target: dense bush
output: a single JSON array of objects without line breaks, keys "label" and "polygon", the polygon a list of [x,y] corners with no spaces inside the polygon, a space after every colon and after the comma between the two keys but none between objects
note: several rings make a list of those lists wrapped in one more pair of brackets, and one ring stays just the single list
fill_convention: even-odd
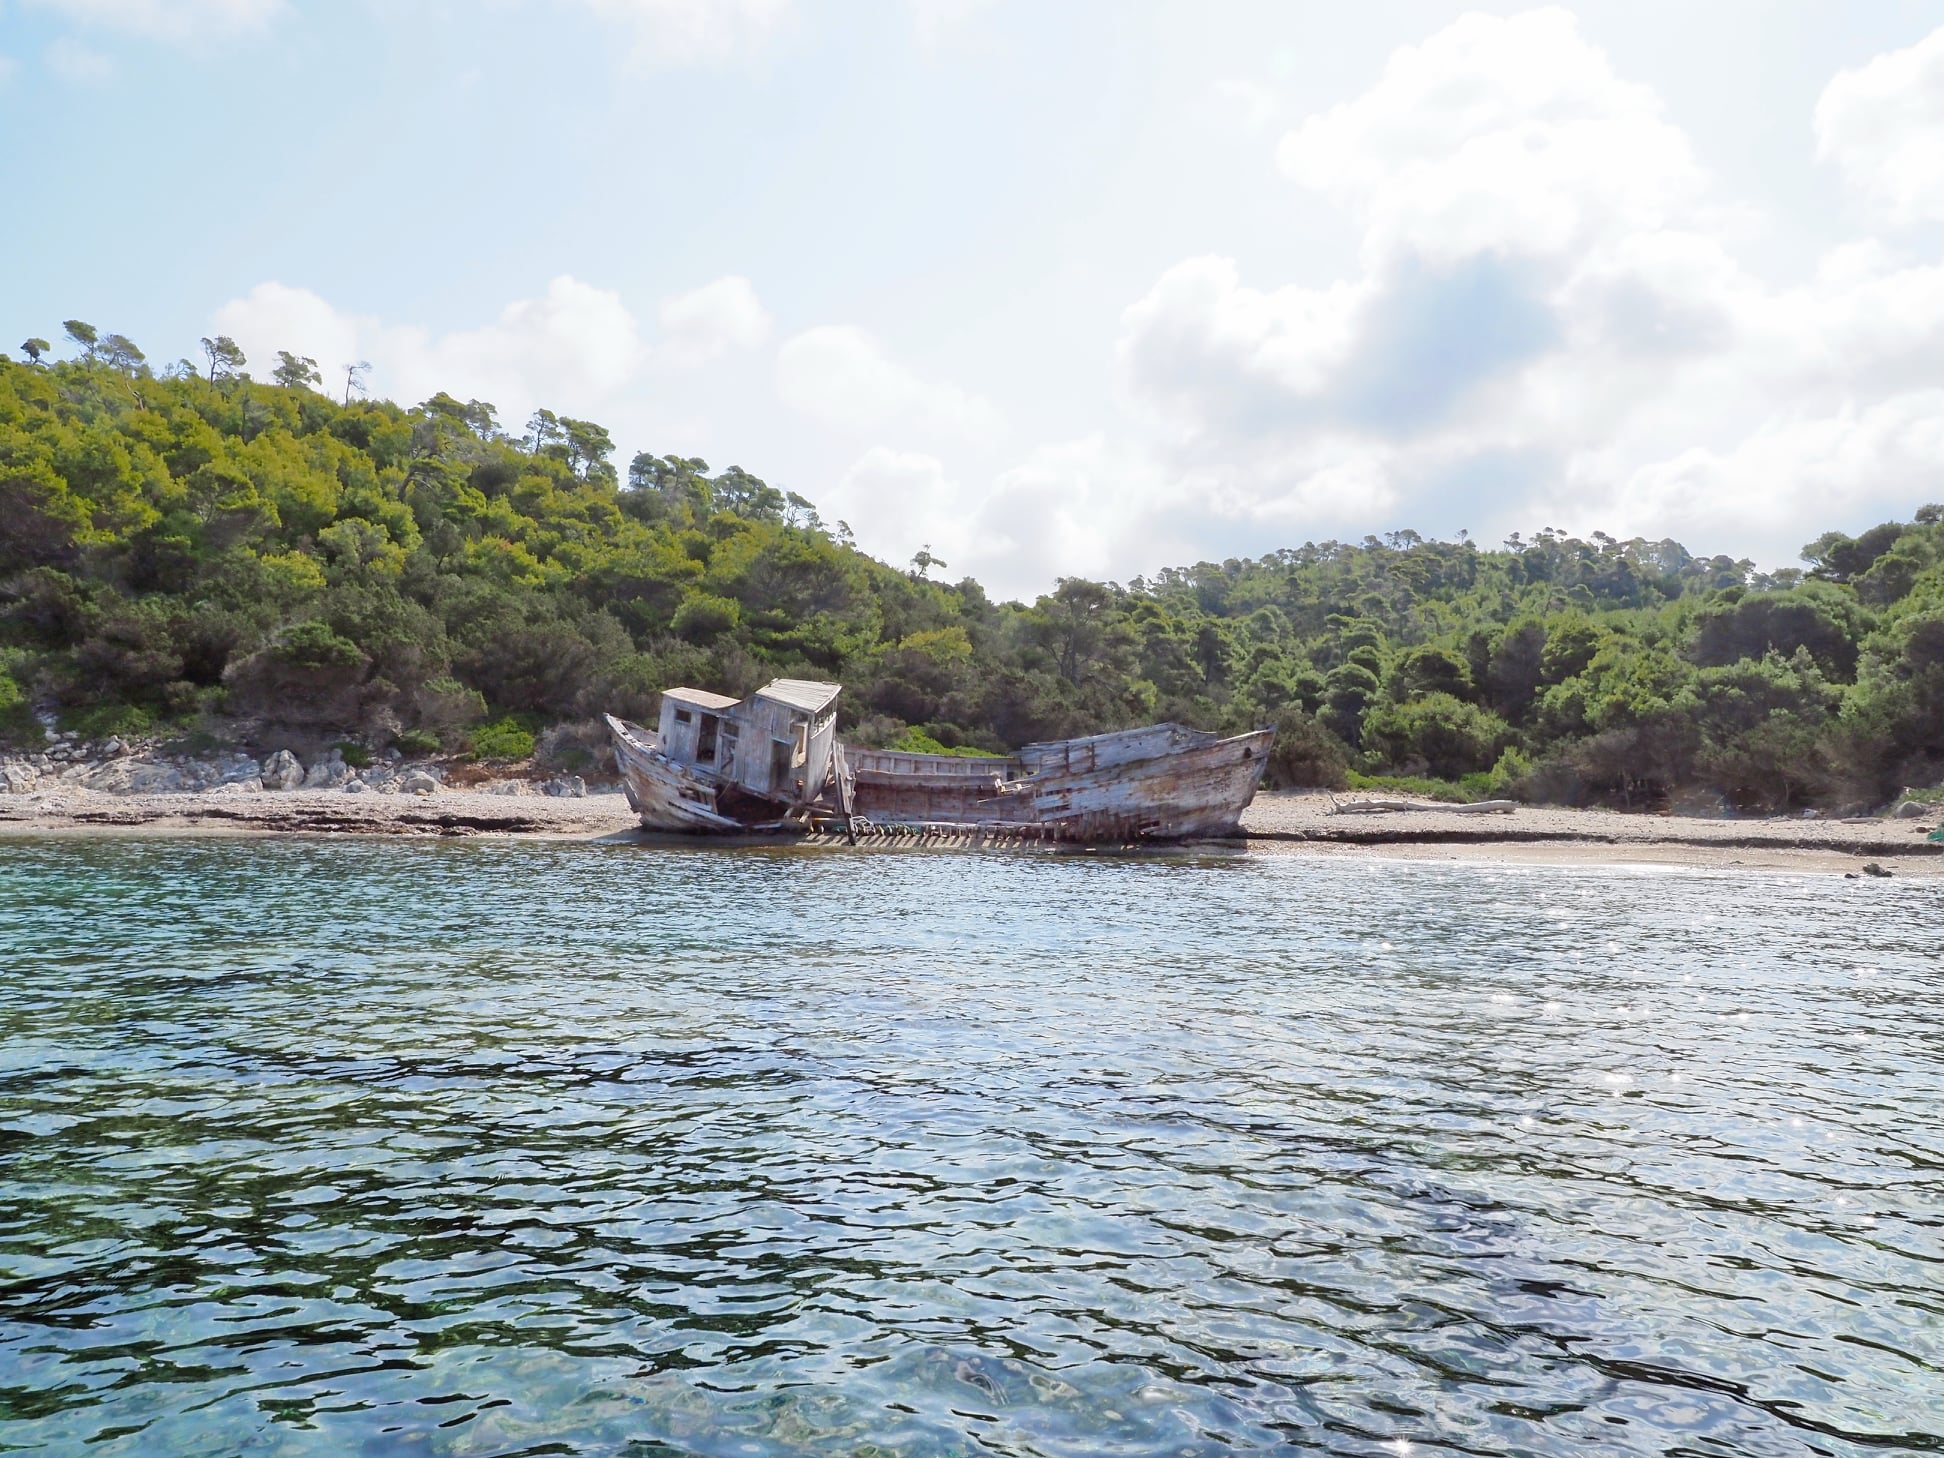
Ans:
[{"label": "dense bush", "polygon": [[1447,780],[1490,768],[1510,738],[1510,727],[1495,715],[1463,702],[1449,693],[1435,692],[1400,703],[1379,705],[1366,716],[1362,732],[1366,752],[1380,761]]},{"label": "dense bush", "polygon": [[516,761],[530,758],[534,752],[536,740],[532,732],[510,718],[474,729],[470,737],[470,749],[478,758],[491,761]]},{"label": "dense bush", "polygon": [[1345,746],[1312,715],[1294,706],[1285,708],[1277,715],[1267,774],[1268,783],[1274,788],[1311,788],[1342,789],[1349,786],[1349,755]]},{"label": "dense bush", "polygon": [[861,555],[804,500],[737,468],[642,452],[620,470],[604,429],[541,412],[518,437],[501,429],[490,406],[440,395],[411,408],[227,376],[214,381],[89,355],[59,364],[0,363],[0,737],[36,739],[36,708],[88,733],[301,726],[315,738],[525,758],[538,728],[579,726],[550,740],[549,764],[597,758],[601,712],[652,721],[658,690],[679,681],[742,695],[778,675],[840,679],[846,731],[860,740],[978,753],[1165,718],[1228,732],[1274,723],[1273,781],[1326,786],[1402,777],[1483,792],[1653,805],[1696,785],[1749,809],[1875,800],[1944,778],[1944,509],[1809,544],[1808,569],[1759,574],[1746,560],[1692,557],[1675,542],[1539,534],[1492,551],[1403,532],[1167,571],[1123,585],[1067,578],[1032,603],[993,603],[975,581],[933,582],[928,552],[904,571]]}]

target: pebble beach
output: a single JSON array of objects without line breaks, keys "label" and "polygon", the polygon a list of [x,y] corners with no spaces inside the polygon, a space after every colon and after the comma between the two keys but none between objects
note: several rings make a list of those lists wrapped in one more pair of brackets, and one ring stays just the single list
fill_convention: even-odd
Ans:
[{"label": "pebble beach", "polygon": [[[65,758],[16,759],[0,765],[0,834],[115,832],[315,833],[422,836],[492,835],[590,839],[634,834],[636,821],[617,785],[566,775],[494,775],[478,766],[386,762],[354,767],[329,754],[305,766],[284,752],[259,761],[240,753],[205,757],[71,751]],[[1724,818],[1523,805],[1505,814],[1463,814],[1440,809],[1343,814],[1343,798],[1322,792],[1265,792],[1246,810],[1241,823],[1249,847],[1267,852],[1578,864],[1625,863],[1811,870],[1864,876],[1869,865],[1894,875],[1944,877],[1944,845],[1928,839],[1941,817]]]}]

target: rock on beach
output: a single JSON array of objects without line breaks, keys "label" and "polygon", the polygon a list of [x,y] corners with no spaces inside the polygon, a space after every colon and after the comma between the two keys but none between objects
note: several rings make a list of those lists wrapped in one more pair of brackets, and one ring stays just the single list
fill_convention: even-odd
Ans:
[{"label": "rock on beach", "polygon": [[288,791],[297,789],[304,783],[305,769],[295,755],[286,749],[276,751],[265,760],[260,771],[260,783],[265,791]]}]

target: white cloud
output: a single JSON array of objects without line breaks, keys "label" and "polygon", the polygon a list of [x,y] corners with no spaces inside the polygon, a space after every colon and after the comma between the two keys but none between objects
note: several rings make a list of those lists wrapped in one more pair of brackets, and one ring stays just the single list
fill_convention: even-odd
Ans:
[{"label": "white cloud", "polygon": [[733,351],[757,348],[767,339],[771,322],[748,278],[732,275],[662,299],[658,309],[658,322],[666,347],[678,362],[699,363]]},{"label": "white cloud", "polygon": [[634,317],[617,294],[564,275],[551,281],[542,297],[510,303],[491,324],[441,335],[342,311],[312,292],[270,281],[216,311],[213,328],[237,339],[258,375],[268,375],[280,348],[316,359],[326,375],[326,389],[341,391],[345,365],[364,358],[372,363],[371,391],[411,405],[443,390],[461,399],[480,398],[500,406],[502,421],[515,430],[538,405],[579,415],[597,414],[635,379],[647,355]]},{"label": "white cloud", "polygon": [[965,531],[965,494],[958,482],[949,477],[942,462],[934,456],[879,446],[866,451],[819,501],[819,509],[828,522],[842,521],[851,526],[861,548],[891,563],[905,563],[921,546],[932,546],[956,568],[961,547],[970,547]]},{"label": "white cloud", "polygon": [[1217,81],[1212,89],[1211,99],[1215,112],[1245,132],[1260,132],[1284,114],[1282,100],[1272,88],[1256,81],[1238,78],[1225,78]]},{"label": "white cloud", "polygon": [[1653,91],[1617,77],[1603,53],[1585,42],[1567,11],[1549,8],[1505,18],[1473,14],[1391,57],[1377,83],[1357,99],[1310,118],[1284,136],[1277,154],[1285,175],[1340,202],[1364,222],[1368,246],[1382,250],[1405,248],[1430,257],[1466,256],[1491,247],[1541,256],[1572,248],[1614,226],[1652,226],[1699,194],[1704,178],[1682,133],[1664,119]]},{"label": "white cloud", "polygon": [[60,37],[49,44],[45,56],[46,64],[51,71],[62,79],[75,84],[90,85],[103,83],[112,78],[115,68],[110,58],[90,49],[67,37]]},{"label": "white cloud", "polygon": [[903,443],[941,437],[975,441],[988,441],[1003,433],[1003,422],[990,402],[947,382],[924,380],[894,359],[875,337],[855,326],[823,326],[794,335],[779,348],[776,367],[778,393],[788,407],[830,429],[860,437],[892,436]]},{"label": "white cloud", "polygon": [[580,0],[600,18],[624,27],[632,35],[634,60],[645,65],[692,65],[728,61],[760,47],[791,18],[794,0]]},{"label": "white cloud", "polygon": [[1096,434],[1040,447],[988,480],[967,482],[952,473],[936,455],[875,446],[864,452],[818,502],[826,518],[850,523],[862,549],[893,563],[904,563],[923,545],[948,564],[950,577],[974,576],[995,596],[1032,598],[1066,575],[1107,575],[1129,559],[1157,566],[1145,537],[1158,512],[1187,503],[1172,500],[1149,460]]},{"label": "white cloud", "polygon": [[1898,223],[1944,219],[1944,27],[1909,48],[1880,55],[1861,67],[1839,72],[1822,92],[1814,117],[1819,156],[1835,163],[1851,182]]},{"label": "white cloud", "polygon": [[1242,285],[1235,261],[1219,256],[1188,259],[1167,271],[1144,298],[1124,311],[1120,354],[1124,383],[1139,397],[1194,436],[1225,422],[1289,415],[1296,401],[1316,398],[1326,390],[1354,342],[1353,317],[1369,293],[1367,285],[1340,285],[1317,290],[1292,285],[1268,293]]},{"label": "white cloud", "polygon": [[1859,410],[1847,408],[1826,416],[1773,420],[1724,450],[1696,447],[1634,471],[1612,503],[1616,531],[1714,540],[1773,563],[1793,561],[1800,546],[1840,518],[1860,521],[1907,515],[1917,505],[1940,496],[1938,464],[1944,457],[1944,389],[1905,392]]},{"label": "white cloud", "polygon": [[928,50],[938,49],[974,16],[989,7],[993,0],[907,0],[917,40],[921,48]]},{"label": "white cloud", "polygon": [[26,0],[77,24],[152,39],[180,43],[223,38],[262,30],[285,10],[284,0]]},{"label": "white cloud", "polygon": [[[1773,566],[1844,515],[1907,511],[1931,495],[1944,434],[1944,266],[1904,261],[1873,239],[1834,248],[1810,280],[1782,285],[1759,278],[1737,255],[1741,218],[1713,200],[1701,166],[1650,90],[1621,78],[1561,10],[1500,18],[1473,15],[1394,55],[1366,92],[1289,130],[1278,150],[1286,174],[1337,203],[1363,230],[1358,266],[1340,279],[1255,282],[1227,257],[1189,258],[1163,273],[1122,315],[1119,386],[1156,486],[1118,509],[1145,522],[1121,533],[1128,545],[1240,538],[1261,549],[1344,526],[1492,532],[1557,522],[1572,529],[1704,533],[1695,550],[1764,550]],[[1883,164],[1868,176],[1899,215],[1915,216],[1944,172],[1944,130],[1934,147],[1909,141],[1931,126],[1933,39],[1832,82],[1818,117],[1826,150]],[[1117,564],[1156,559],[1115,549]]]},{"label": "white cloud", "polygon": [[1119,564],[1151,544],[1130,539],[1152,524],[1160,488],[1150,463],[1096,435],[1040,447],[1021,463],[1000,473],[978,509],[973,547],[981,559],[982,575],[1002,591],[1028,596],[1049,589],[1057,576],[1120,576]]}]

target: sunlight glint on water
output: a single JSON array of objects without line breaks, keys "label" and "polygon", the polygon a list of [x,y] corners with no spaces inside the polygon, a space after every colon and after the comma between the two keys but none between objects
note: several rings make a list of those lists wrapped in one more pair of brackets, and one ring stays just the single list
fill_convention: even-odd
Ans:
[{"label": "sunlight glint on water", "polygon": [[1406,1452],[1843,1454],[1944,1447],[1944,985],[1936,968],[1940,887],[1803,877],[1444,866],[1321,858],[669,852],[620,847],[133,840],[0,843],[0,1446],[83,1453],[633,1454]]}]

